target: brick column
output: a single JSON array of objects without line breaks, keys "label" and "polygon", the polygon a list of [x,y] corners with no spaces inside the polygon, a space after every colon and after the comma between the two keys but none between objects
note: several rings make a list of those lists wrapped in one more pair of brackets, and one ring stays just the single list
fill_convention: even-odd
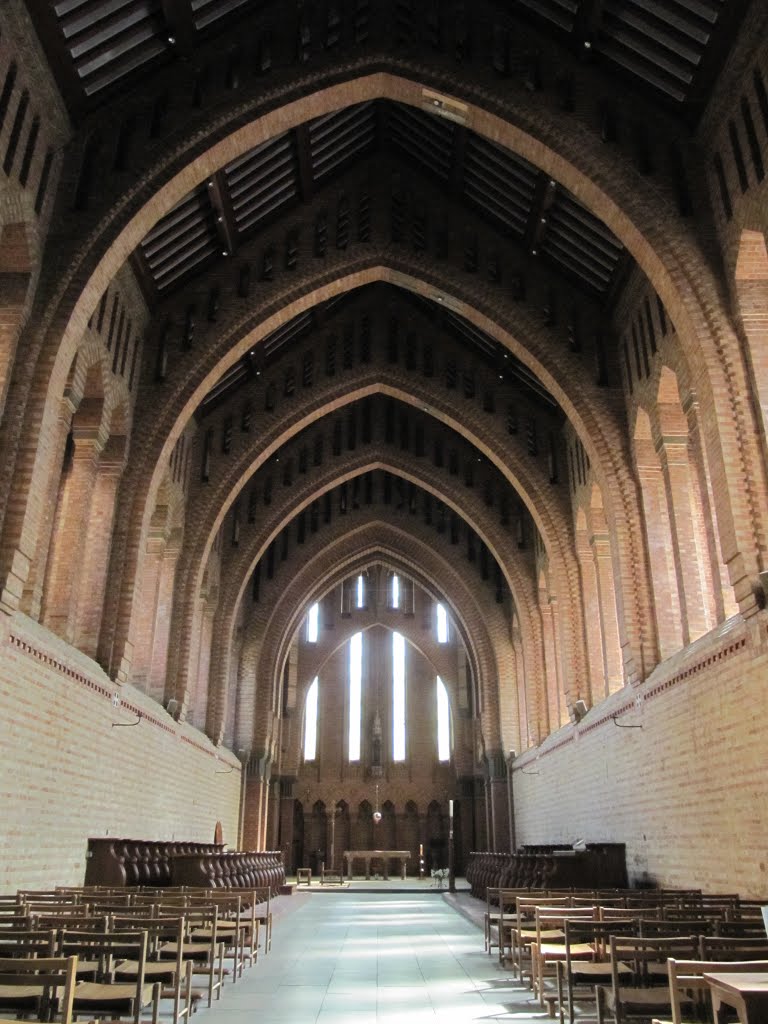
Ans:
[{"label": "brick column", "polygon": [[469,860],[469,854],[476,849],[475,824],[475,779],[471,776],[463,776],[457,780],[459,785],[460,847],[456,849],[456,862],[464,874]]},{"label": "brick column", "polygon": [[125,463],[125,437],[115,437],[108,441],[99,459],[83,553],[82,568],[77,587],[77,604],[73,634],[75,646],[91,657],[96,657],[107,580],[117,489]]},{"label": "brick column", "polygon": [[499,852],[505,852],[510,850],[509,798],[507,784],[507,768],[505,755],[502,750],[487,751],[486,758],[488,773],[487,787],[490,807],[492,831],[491,850]]},{"label": "brick column", "polygon": [[584,700],[590,705],[599,700],[608,692],[605,680],[599,595],[595,562],[585,528],[576,531],[576,552],[580,569],[586,645],[589,664],[589,679],[577,681],[578,687],[572,695],[572,700],[580,698]]},{"label": "brick column", "polygon": [[281,808],[280,804],[281,786],[281,777],[270,778],[268,800],[267,827],[266,849],[275,850],[279,848],[281,827]]},{"label": "brick column", "polygon": [[673,546],[681,605],[683,641],[686,645],[709,630],[711,618],[708,612],[709,598],[705,563],[708,553],[700,535],[698,519],[692,500],[695,486],[689,461],[687,437],[682,438],[665,436],[660,439],[659,454],[664,476],[671,519]]},{"label": "brick column", "polygon": [[282,852],[285,866],[287,873],[294,871],[298,865],[293,862],[294,820],[294,788],[297,778],[288,776],[282,776],[279,781],[279,847]]},{"label": "brick column", "polygon": [[90,425],[73,429],[73,450],[68,471],[63,475],[54,522],[55,533],[52,538],[42,605],[42,621],[51,630],[69,642],[73,639],[77,587],[81,576],[87,539],[90,531],[91,509],[99,458],[104,442],[99,429]]},{"label": "brick column", "polygon": [[658,458],[649,440],[640,439],[635,442],[637,462],[637,470],[641,491],[647,543],[646,547],[650,564],[657,633],[661,661],[683,647],[680,604],[664,480]]},{"label": "brick column", "polygon": [[22,610],[35,619],[39,619],[42,602],[43,590],[60,488],[69,432],[75,407],[66,398],[60,404],[58,417],[53,432],[52,445],[54,453],[51,458],[50,474],[47,479],[44,493],[40,496],[41,510],[35,550],[13,552],[10,573],[4,583],[2,599],[3,605],[14,609],[21,604]]},{"label": "brick column", "polygon": [[262,839],[264,832],[265,795],[269,785],[268,776],[268,758],[265,752],[253,754],[247,763],[246,770],[245,803],[243,833],[243,848],[247,850],[264,850]]},{"label": "brick column", "polygon": [[158,569],[158,574],[151,640],[151,658],[149,667],[148,692],[159,701],[163,700],[165,692],[166,672],[172,615],[172,606],[176,568],[181,550],[182,533],[181,529],[175,529],[164,544]]},{"label": "brick column", "polygon": [[601,697],[619,689],[624,685],[623,671],[616,605],[616,594],[610,538],[606,532],[594,532],[590,541],[593,553],[597,583],[603,650],[604,675],[606,691]]}]

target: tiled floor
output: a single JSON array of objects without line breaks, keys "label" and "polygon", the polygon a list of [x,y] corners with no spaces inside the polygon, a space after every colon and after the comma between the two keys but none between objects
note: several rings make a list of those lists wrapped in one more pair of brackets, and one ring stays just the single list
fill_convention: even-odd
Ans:
[{"label": "tiled floor", "polygon": [[[525,1023],[547,1018],[530,1000],[530,992],[511,984],[508,973],[499,971],[496,960],[483,952],[482,929],[455,910],[444,895],[432,892],[352,891],[298,892],[290,897],[280,897],[276,909],[273,948],[235,985],[228,984],[220,1002],[196,1015],[199,1024],[367,1024],[382,1022],[400,1024],[459,1024],[498,1020]],[[465,895],[454,902],[470,901]]]}]

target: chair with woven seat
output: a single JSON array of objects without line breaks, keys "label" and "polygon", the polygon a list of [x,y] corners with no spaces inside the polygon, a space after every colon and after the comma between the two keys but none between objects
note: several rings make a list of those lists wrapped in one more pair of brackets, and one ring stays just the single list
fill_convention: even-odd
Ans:
[{"label": "chair with woven seat", "polygon": [[[523,895],[530,895],[530,891],[518,888],[490,887],[486,887],[486,911],[484,917],[484,948],[487,953],[491,954],[494,948],[499,947],[499,937],[500,921],[503,916],[507,920],[510,913],[514,915],[516,897]],[[493,938],[494,928],[496,932],[496,941],[494,944]]]},{"label": "chair with woven seat", "polygon": [[[694,959],[689,951],[697,949],[697,936],[653,937],[610,935],[611,985],[596,985],[597,1022],[603,1024],[608,1013],[616,1024],[637,1020],[648,1021],[652,1016],[670,1012],[670,996],[666,969],[668,957]],[[630,968],[629,973],[619,971],[620,963]],[[662,965],[665,973],[661,974],[657,968]]]},{"label": "chair with woven seat", "polygon": [[33,1013],[41,1020],[57,1020],[64,1024],[72,1022],[73,998],[76,985],[76,973],[77,957],[43,957],[31,956],[18,958],[0,958],[0,1011],[26,1015]]},{"label": "chair with woven seat", "polygon": [[[533,991],[541,1007],[545,1007],[545,982],[548,967],[552,977],[556,975],[556,962],[566,959],[565,934],[566,921],[585,921],[596,922],[598,914],[598,908],[592,905],[586,906],[582,905],[577,907],[572,906],[560,907],[536,907],[535,912],[536,938],[531,944],[531,978]],[[570,953],[572,959],[578,958],[588,960],[594,957],[594,949],[588,941],[579,945],[572,943]],[[549,998],[550,1006],[557,996],[552,993]],[[560,932],[555,937],[547,938],[554,932]]]},{"label": "chair with woven seat", "polygon": [[[144,1008],[150,1007],[152,1024],[157,1024],[161,990],[160,984],[147,982],[145,975],[148,947],[147,931],[93,932],[63,930],[59,938],[59,952],[64,955],[75,953],[83,960],[97,964],[95,980],[78,983],[76,988],[72,1016],[105,1017],[109,1019],[129,1019],[139,1024]],[[139,966],[135,978],[126,983],[115,980],[116,965],[127,957],[137,960]]]},{"label": "chair with woven seat", "polygon": [[[576,1013],[576,1004],[595,1003],[595,985],[611,983],[612,974],[610,936],[636,935],[635,921],[629,918],[624,920],[613,919],[609,921],[567,919],[564,923],[564,956],[556,960],[557,978],[557,1000],[560,1024],[564,1024],[566,1008],[569,1024],[573,1024]],[[616,968],[620,976],[631,974],[631,969],[619,961]]]},{"label": "chair with woven seat", "polygon": [[[508,941],[511,948],[512,970],[521,982],[525,981],[526,973],[530,975],[531,965],[530,959],[531,945],[537,938],[535,914],[537,906],[562,907],[570,906],[570,897],[553,897],[536,895],[517,897],[514,922],[510,924],[502,921],[505,933],[500,942],[499,958],[502,963],[507,959],[506,952]],[[538,937],[548,941],[560,939],[563,935],[562,928],[555,928]]]}]

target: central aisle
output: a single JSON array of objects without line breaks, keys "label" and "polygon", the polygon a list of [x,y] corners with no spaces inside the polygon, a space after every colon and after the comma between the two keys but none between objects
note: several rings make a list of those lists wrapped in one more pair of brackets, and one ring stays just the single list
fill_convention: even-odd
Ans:
[{"label": "central aisle", "polygon": [[379,1021],[403,1024],[458,1024],[494,1020],[532,1021],[547,1017],[529,1002],[530,994],[511,984],[508,975],[499,971],[496,960],[483,952],[482,932],[435,895],[369,893],[309,894],[290,898],[301,904],[276,918],[272,953],[263,955],[235,986],[228,984],[221,1003],[204,1012],[205,1024],[368,1024]]}]

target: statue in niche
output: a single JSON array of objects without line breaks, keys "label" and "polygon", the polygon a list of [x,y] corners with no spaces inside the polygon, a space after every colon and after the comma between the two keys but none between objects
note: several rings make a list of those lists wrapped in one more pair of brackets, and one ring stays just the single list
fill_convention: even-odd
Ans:
[{"label": "statue in niche", "polygon": [[372,750],[371,775],[382,775],[382,726],[379,711],[377,710],[374,717],[372,731]]}]

